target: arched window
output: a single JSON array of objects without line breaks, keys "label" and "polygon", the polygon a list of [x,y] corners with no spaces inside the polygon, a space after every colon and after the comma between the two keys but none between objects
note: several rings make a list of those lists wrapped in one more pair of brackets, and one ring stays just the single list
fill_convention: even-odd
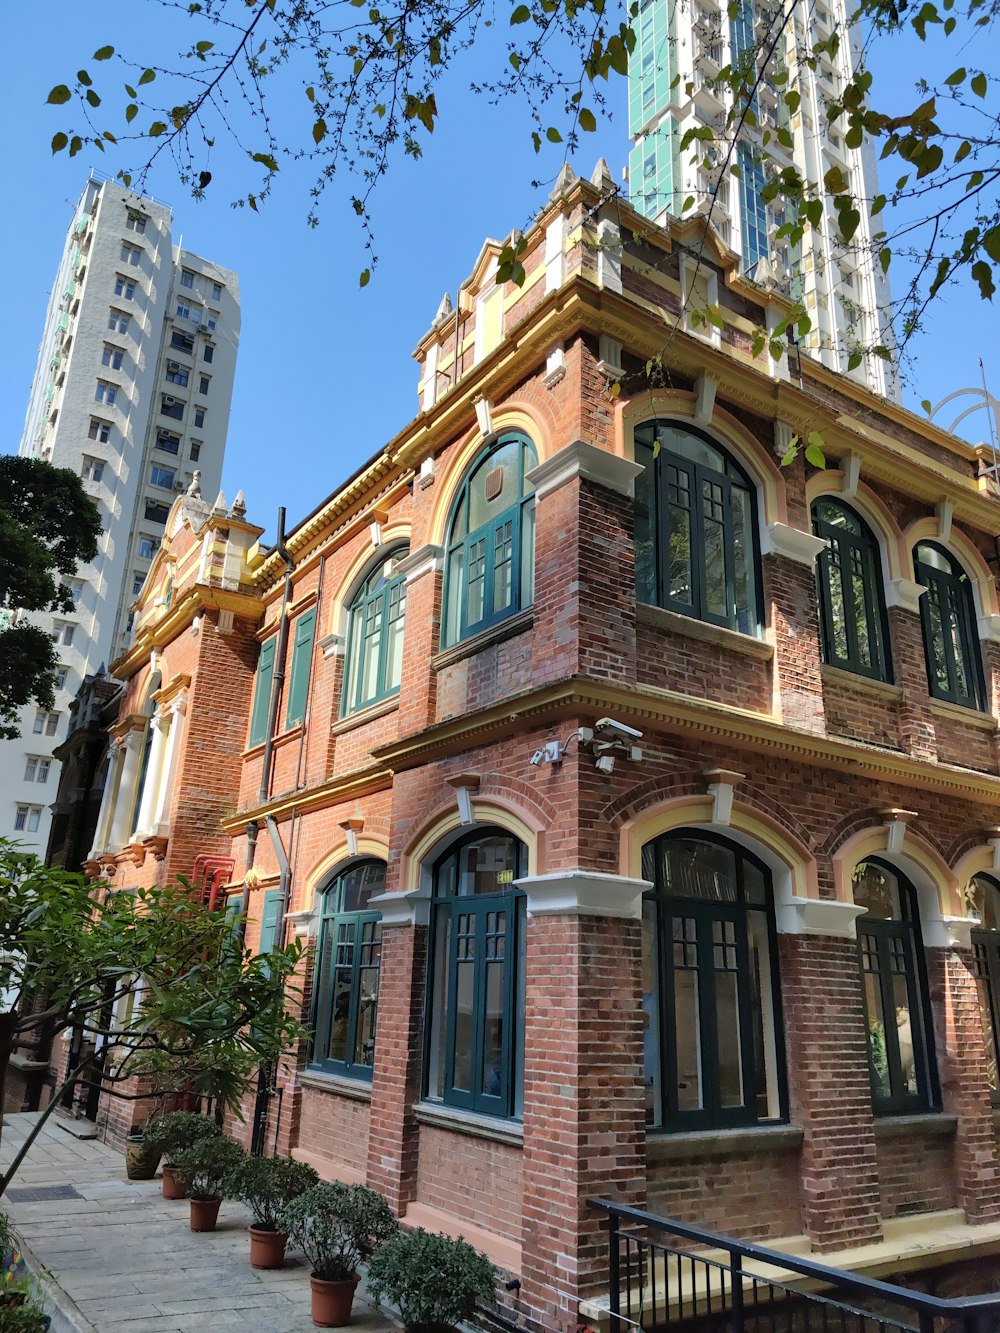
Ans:
[{"label": "arched window", "polygon": [[401,682],[406,584],[405,576],[397,571],[400,560],[409,553],[406,545],[393,549],[369,575],[358,590],[350,607],[342,711],[345,715],[376,703],[397,693]]},{"label": "arched window", "polygon": [[523,1065],[525,898],[514,882],[527,871],[526,849],[516,838],[501,830],[478,830],[451,848],[434,867],[431,958],[425,1096],[460,1108],[506,1117],[520,1115]]},{"label": "arched window", "polygon": [[759,572],[759,546],[755,508],[755,489],[747,473],[721,447],[697,430],[666,421],[650,420],[635,429],[635,461],[645,466],[636,483],[636,593],[638,600],[745,633],[757,634],[762,617]]},{"label": "arched window", "polygon": [[937,1101],[937,1087],[933,1059],[929,1003],[916,893],[909,881],[885,863],[872,859],[859,864],[854,876],[854,901],[866,911],[856,922],[867,1023],[869,1067],[874,1111],[880,1115],[932,1109]]},{"label": "arched window", "polygon": [[643,848],[643,876],[656,886],[644,899],[643,950],[647,1123],[672,1130],[733,1126],[787,1117],[780,991],[771,880],[767,866],[741,847],[697,830],[682,830],[661,836]]},{"label": "arched window", "polygon": [[891,677],[887,650],[888,638],[878,542],[868,526],[851,508],[836,499],[825,497],[814,502],[812,513],[814,534],[827,542],[819,557],[817,572],[823,658],[829,665],[887,682]]},{"label": "arched window", "polygon": [[914,557],[916,579],[928,589],[920,603],[929,689],[932,696],[974,709],[983,709],[985,698],[975,613],[970,582],[958,562],[943,548],[935,543],[921,542],[916,547]]},{"label": "arched window", "polygon": [[525,476],[538,463],[534,445],[520,433],[506,432],[473,464],[454,501],[448,532],[444,603],[443,646],[448,646],[489,627],[533,604],[534,585],[534,489]]},{"label": "arched window", "polygon": [[1000,1046],[997,1041],[1000,1037],[1000,886],[991,876],[977,875],[970,884],[973,909],[980,922],[979,927],[972,931],[971,940],[981,1019],[986,1043],[986,1056],[989,1085],[995,1101],[1000,1100]]},{"label": "arched window", "polygon": [[379,911],[371,907],[371,899],[385,891],[386,864],[370,859],[356,862],[336,876],[323,894],[315,985],[312,1066],[356,1078],[371,1079],[374,1060],[376,1019],[378,1002],[381,946],[381,920]]}]

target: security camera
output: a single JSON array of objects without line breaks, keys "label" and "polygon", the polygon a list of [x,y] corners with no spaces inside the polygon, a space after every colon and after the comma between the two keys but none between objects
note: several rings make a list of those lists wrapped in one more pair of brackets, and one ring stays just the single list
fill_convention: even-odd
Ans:
[{"label": "security camera", "polygon": [[643,735],[642,731],[628,726],[609,717],[605,717],[598,720],[595,725],[595,732],[599,735],[612,738],[622,742],[630,742],[640,739]]},{"label": "security camera", "polygon": [[543,749],[537,749],[531,757],[529,761],[532,766],[539,766],[542,762],[545,756]]},{"label": "security camera", "polygon": [[614,755],[608,754],[604,754],[596,759],[596,770],[602,773],[609,774],[613,772],[615,765],[615,759]]}]

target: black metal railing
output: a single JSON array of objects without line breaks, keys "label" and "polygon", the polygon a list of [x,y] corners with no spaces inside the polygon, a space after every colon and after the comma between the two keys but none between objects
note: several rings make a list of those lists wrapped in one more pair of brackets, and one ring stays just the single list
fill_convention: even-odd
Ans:
[{"label": "black metal railing", "polygon": [[604,1213],[608,1220],[608,1311],[611,1333],[651,1332],[667,1328],[695,1333],[998,1333],[1000,1329],[1000,1294],[943,1299],[823,1265],[812,1260],[772,1250],[601,1199],[589,1199],[590,1206]]}]

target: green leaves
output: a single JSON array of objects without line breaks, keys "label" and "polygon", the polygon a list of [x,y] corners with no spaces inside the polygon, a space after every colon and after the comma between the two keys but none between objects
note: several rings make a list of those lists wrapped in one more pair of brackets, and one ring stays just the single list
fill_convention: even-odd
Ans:
[{"label": "green leaves", "polygon": [[810,464],[818,469],[825,469],[826,463],[823,436],[817,431],[813,430],[808,433],[805,451],[805,458]]},{"label": "green leaves", "polygon": [[65,133],[59,132],[53,138],[51,142],[51,150],[54,155],[66,148],[68,144],[68,137]]},{"label": "green leaves", "polygon": [[371,274],[370,269],[367,268],[362,271],[359,277],[359,287],[363,288],[367,286],[370,280]]},{"label": "green leaves", "polygon": [[62,105],[70,101],[72,94],[68,86],[61,84],[55,86],[50,92],[47,99],[47,104],[58,105]]},{"label": "green leaves", "polygon": [[114,46],[107,45],[100,48],[93,53],[93,59],[100,61],[104,61],[110,59],[114,54]]},{"label": "green leaves", "polygon": [[321,118],[314,123],[312,132],[314,143],[318,145],[327,134],[327,126],[325,120]]},{"label": "green leaves", "polygon": [[279,166],[273,155],[265,153],[255,153],[251,155],[251,160],[264,166],[270,172],[278,172]]},{"label": "green leaves", "polygon": [[970,83],[973,92],[980,98],[985,98],[987,91],[987,78],[985,74],[981,72],[973,76]]},{"label": "green leaves", "polygon": [[592,111],[587,108],[581,108],[578,115],[578,123],[580,128],[586,132],[596,132],[597,126],[596,119]]},{"label": "green leaves", "polygon": [[524,4],[520,4],[513,11],[510,18],[510,23],[512,26],[522,24],[530,20],[531,15],[528,6]]},{"label": "green leaves", "polygon": [[148,67],[143,73],[138,80],[138,85],[141,86],[145,85],[153,81],[156,77],[155,71]]}]

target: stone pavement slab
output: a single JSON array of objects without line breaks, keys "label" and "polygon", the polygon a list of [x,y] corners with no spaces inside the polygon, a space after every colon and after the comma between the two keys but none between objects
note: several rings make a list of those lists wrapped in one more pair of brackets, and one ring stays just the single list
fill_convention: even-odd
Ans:
[{"label": "stone pavement slab", "polygon": [[[217,1232],[199,1234],[189,1231],[187,1201],[163,1200],[159,1181],[128,1182],[123,1155],[99,1140],[79,1139],[61,1129],[54,1117],[46,1125],[0,1204],[12,1217],[24,1241],[32,1268],[45,1267],[54,1283],[49,1301],[54,1333],[294,1333],[312,1330],[308,1274],[303,1257],[290,1254],[286,1270],[257,1273],[249,1267],[248,1212],[240,1205],[224,1201]],[[398,1321],[366,1300],[363,1284],[358,1290],[352,1326],[366,1333],[399,1332]],[[0,1165],[8,1165],[36,1119],[31,1113],[4,1116],[0,1149]],[[80,1197],[18,1200],[18,1193],[48,1186],[71,1186]]]}]

